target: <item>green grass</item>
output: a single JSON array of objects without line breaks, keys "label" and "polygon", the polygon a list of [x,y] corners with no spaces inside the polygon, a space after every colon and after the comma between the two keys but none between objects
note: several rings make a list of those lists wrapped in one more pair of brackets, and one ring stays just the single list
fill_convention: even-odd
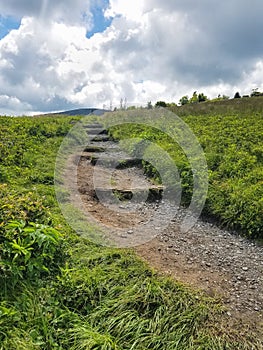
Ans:
[{"label": "green grass", "polygon": [[[263,98],[251,98],[247,99],[209,103],[201,103],[194,105],[172,108],[190,128],[198,140],[204,152],[208,168],[209,182],[208,195],[202,215],[214,218],[219,224],[238,231],[248,237],[263,239],[263,150],[262,146],[263,138]],[[169,121],[164,110],[159,112],[159,117],[151,117],[155,127],[151,127],[147,125],[152,112],[136,111],[142,124],[130,123],[110,128],[111,132],[115,138],[122,140],[125,147],[125,139],[141,137],[160,146],[170,155],[177,167],[180,175],[182,186],[182,205],[190,204],[193,192],[193,170],[198,162],[194,152],[187,155],[184,151],[187,144],[192,138],[181,132],[179,123],[170,116]],[[143,150],[143,158],[156,159],[156,152],[151,144]],[[146,173],[160,181],[160,176],[152,166],[146,163],[145,168]],[[112,118],[116,121],[129,121],[130,116],[123,112],[118,112]],[[169,173],[171,166],[164,163],[160,167],[171,182],[174,178],[173,173]],[[136,155],[137,149],[142,149],[141,143],[135,143],[133,147],[129,146],[132,154]],[[197,160],[197,163],[190,163],[189,159]],[[163,128],[170,133],[162,132]]]},{"label": "green grass", "polygon": [[225,100],[213,101],[205,101],[207,102],[189,104],[182,106],[174,106],[170,108],[172,112],[176,113],[178,116],[183,117],[192,115],[197,116],[202,116],[209,115],[207,116],[216,115],[226,116],[229,115],[237,115],[235,114],[246,116],[253,115],[257,114],[262,115],[263,97],[253,97],[251,98],[241,98]]},{"label": "green grass", "polygon": [[133,252],[126,250],[111,249],[94,244],[74,233],[61,214],[57,203],[52,179],[54,173],[56,154],[64,136],[77,118],[68,117],[16,118],[1,117],[0,122],[0,153],[1,165],[0,192],[0,305],[0,350],[14,350],[92,349],[154,349],[256,349],[259,341],[251,336],[241,336],[234,330],[224,327],[225,310],[214,300],[207,298],[203,295],[167,278],[161,277],[137,258]]}]

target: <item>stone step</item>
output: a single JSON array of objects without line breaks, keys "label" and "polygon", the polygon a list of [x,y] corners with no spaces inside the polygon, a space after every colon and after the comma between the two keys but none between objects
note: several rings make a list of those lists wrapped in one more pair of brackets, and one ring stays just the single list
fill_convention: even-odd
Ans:
[{"label": "stone step", "polygon": [[111,157],[105,157],[101,156],[101,157],[94,155],[92,155],[91,160],[91,164],[95,166],[96,165],[98,160],[102,161],[104,166],[110,167],[113,166],[117,168],[115,169],[124,169],[136,166],[139,167],[143,166],[142,165],[142,161],[141,159],[126,157],[128,158],[122,158],[114,157],[114,155]]},{"label": "stone step", "polygon": [[94,189],[93,197],[97,199],[99,199],[102,197],[106,199],[108,198],[110,200],[112,197],[112,195],[116,196],[120,201],[128,200],[132,199],[134,195],[138,195],[139,200],[141,197],[144,201],[146,197],[148,199],[145,201],[152,202],[162,199],[162,195],[164,188],[163,186],[157,186],[153,185],[148,188],[142,187],[137,187],[128,189],[115,187],[109,188],[98,188]]},{"label": "stone step", "polygon": [[91,129],[87,129],[87,131],[86,131],[88,135],[92,136],[93,135],[104,135],[106,134],[107,136],[107,130],[106,130],[102,128],[93,128]]},{"label": "stone step", "polygon": [[80,160],[87,160],[91,161],[92,158],[94,154],[93,152],[82,152],[79,157]]},{"label": "stone step", "polygon": [[92,138],[91,137],[91,141],[96,142],[107,142],[111,140],[110,136],[106,135],[98,135],[96,136]]},{"label": "stone step", "polygon": [[97,146],[89,145],[85,147],[84,152],[97,153],[101,153],[105,152],[105,148]]},{"label": "stone step", "polygon": [[94,123],[94,124],[83,125],[83,128],[88,129],[103,129],[104,127],[103,125],[98,123]]}]

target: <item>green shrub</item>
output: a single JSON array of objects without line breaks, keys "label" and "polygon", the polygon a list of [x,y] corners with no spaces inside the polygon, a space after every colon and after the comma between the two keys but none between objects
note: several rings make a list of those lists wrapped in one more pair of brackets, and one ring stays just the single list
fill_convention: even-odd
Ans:
[{"label": "green shrub", "polygon": [[62,235],[56,230],[54,228],[43,225],[31,223],[27,224],[22,221],[11,221],[8,224],[1,228],[0,245],[0,253],[1,257],[0,264],[0,278],[10,280],[14,286],[20,279],[33,279],[38,278],[44,274],[50,273],[50,270],[58,267],[58,263],[61,262],[61,249]]},{"label": "green shrub", "polygon": [[0,184],[0,227],[6,223],[11,220],[23,220],[29,222],[43,222],[48,221],[48,212],[44,205],[44,198],[41,198],[37,193],[33,192],[19,193],[19,191],[14,190],[10,190],[9,186],[5,184]]}]

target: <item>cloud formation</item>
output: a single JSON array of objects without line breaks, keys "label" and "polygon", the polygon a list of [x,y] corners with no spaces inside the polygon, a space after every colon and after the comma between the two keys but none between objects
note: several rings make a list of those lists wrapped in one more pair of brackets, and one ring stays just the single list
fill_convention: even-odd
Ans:
[{"label": "cloud formation", "polygon": [[4,4],[0,3],[0,15],[13,15],[21,20],[21,26],[0,40],[0,113],[23,113],[34,111],[48,111],[79,107],[109,106],[111,100],[116,106],[122,98],[126,97],[128,102],[141,104],[162,99],[168,101],[177,101],[183,95],[202,90],[211,97],[220,94],[228,94],[232,96],[237,89],[242,93],[250,93],[251,89],[256,87],[263,88],[263,43],[261,37],[263,26],[261,15],[263,11],[263,1],[257,0],[252,3],[244,1],[231,0],[227,2],[220,2],[213,0],[203,0],[201,4],[194,1],[154,0],[110,0],[104,16],[113,18],[109,27],[87,39],[87,31],[92,27],[92,9],[94,5],[105,6],[105,0],[96,1],[78,0],[73,2],[68,0],[47,1],[10,0]]},{"label": "cloud formation", "polygon": [[[59,21],[70,24],[80,24],[89,23],[91,18],[90,8],[91,2],[88,0],[58,0],[54,1],[48,0],[10,0],[6,1],[2,1],[0,4],[0,13],[3,15],[11,15],[18,18],[27,17],[34,17],[38,19],[38,21],[47,22],[54,20]],[[43,25],[45,23],[40,23]]]}]

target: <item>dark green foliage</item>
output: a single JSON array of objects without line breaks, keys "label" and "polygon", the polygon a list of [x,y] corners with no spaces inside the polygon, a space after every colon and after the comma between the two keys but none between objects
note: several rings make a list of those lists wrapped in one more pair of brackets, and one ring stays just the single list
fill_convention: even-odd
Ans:
[{"label": "dark green foliage", "polygon": [[183,96],[179,101],[179,102],[181,105],[182,106],[183,106],[189,103],[189,98],[186,94],[186,96]]},{"label": "dark green foliage", "polygon": [[50,273],[54,267],[58,268],[58,262],[61,262],[61,257],[59,248],[61,244],[62,237],[58,231],[50,227],[43,225],[31,223],[27,224],[24,222],[11,221],[0,229],[0,254],[1,258],[0,263],[0,280],[6,284],[10,283],[13,287],[20,279],[38,279],[45,273]]},{"label": "dark green foliage", "polygon": [[153,108],[152,103],[150,100],[147,104],[147,109],[152,109]]},{"label": "dark green foliage", "polygon": [[199,93],[198,96],[198,102],[204,102],[208,100],[207,96],[204,95],[204,93]]},{"label": "dark green foliage", "polygon": [[166,102],[162,101],[157,101],[155,105],[155,107],[161,107],[166,108],[167,106]]},{"label": "dark green foliage", "polygon": [[252,92],[250,96],[253,97],[258,97],[263,96],[263,92],[258,91],[258,88],[254,88],[256,89],[252,89]]},{"label": "dark green foliage", "polygon": [[6,169],[4,169],[6,168],[0,165],[0,183],[7,183],[8,181],[8,173]]},{"label": "dark green foliage", "polygon": [[[183,96],[179,101],[180,105],[183,106],[189,104],[193,104],[207,101],[208,100],[207,96],[204,95],[204,93],[201,93],[197,94],[197,91],[195,91],[190,99],[189,98],[187,95]],[[169,104],[168,106],[170,107]]]}]

